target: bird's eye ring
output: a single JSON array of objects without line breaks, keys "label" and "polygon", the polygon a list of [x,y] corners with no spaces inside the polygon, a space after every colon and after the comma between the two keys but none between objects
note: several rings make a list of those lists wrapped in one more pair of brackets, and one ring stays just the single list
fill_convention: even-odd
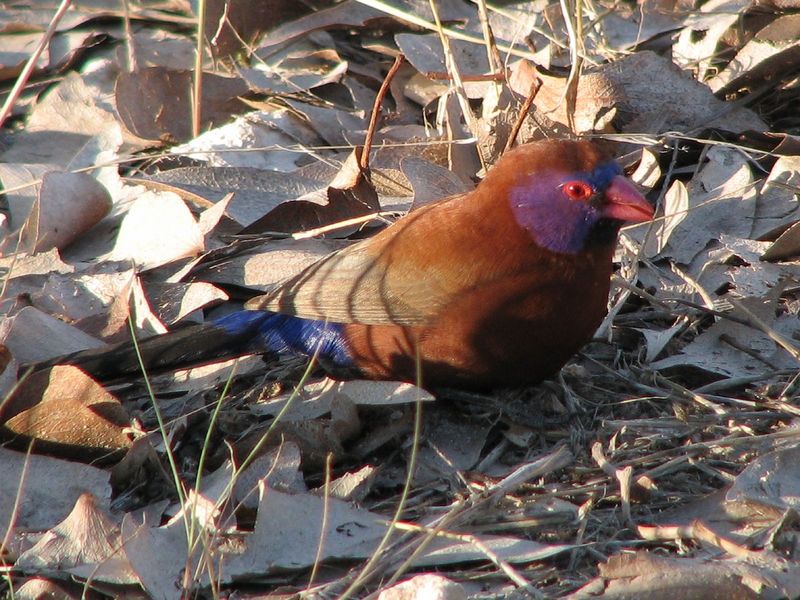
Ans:
[{"label": "bird's eye ring", "polygon": [[562,188],[565,194],[569,199],[577,201],[585,201],[593,196],[593,189],[588,183],[580,181],[572,181],[564,184]]}]

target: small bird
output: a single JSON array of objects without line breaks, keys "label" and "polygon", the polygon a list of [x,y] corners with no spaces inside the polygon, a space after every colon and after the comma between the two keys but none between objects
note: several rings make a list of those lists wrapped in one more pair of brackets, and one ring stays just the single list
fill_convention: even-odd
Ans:
[{"label": "small bird", "polygon": [[[472,192],[436,201],[408,214],[374,236],[333,253],[266,294],[246,302],[245,309],[204,325],[190,326],[142,341],[139,348],[146,368],[153,370],[175,369],[252,353],[291,353],[316,357],[333,377],[410,381],[429,389],[458,388],[481,390],[535,384],[555,372],[591,338],[606,312],[616,235],[623,222],[645,222],[653,217],[653,208],[624,176],[620,167],[600,146],[590,141],[545,140],[521,146],[506,153]],[[138,372],[140,364],[131,345],[77,354],[57,362],[77,365],[105,382]]]}]

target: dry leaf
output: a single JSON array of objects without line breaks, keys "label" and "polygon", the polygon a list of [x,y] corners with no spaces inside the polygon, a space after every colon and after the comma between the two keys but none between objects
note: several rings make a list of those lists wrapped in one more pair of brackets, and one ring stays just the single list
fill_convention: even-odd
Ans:
[{"label": "dry leaf", "polygon": [[18,494],[24,500],[13,524],[15,528],[25,530],[44,530],[52,527],[68,515],[81,494],[88,493],[100,500],[102,506],[107,506],[111,496],[108,473],[95,467],[44,456],[30,455],[0,448],[0,470],[3,474],[4,485],[0,486],[0,531],[5,536],[6,529],[11,523]]},{"label": "dry leaf", "polygon": [[222,199],[229,192],[235,193],[226,209],[225,213],[243,226],[249,225],[284,201],[294,199],[319,189],[320,182],[291,173],[284,173],[263,168],[241,167],[222,167],[201,166],[173,169],[154,175],[154,180],[194,193],[215,202]]},{"label": "dry leaf", "polygon": [[462,415],[450,411],[438,410],[427,415],[424,436],[424,443],[419,452],[419,466],[415,478],[415,484],[420,485],[439,479],[449,480],[460,472],[472,469],[479,460],[491,427],[489,423],[478,423],[464,420]]},{"label": "dry leaf", "polygon": [[77,329],[32,307],[24,307],[12,317],[0,317],[0,342],[8,348],[16,360],[21,364],[29,364],[87,349],[103,347],[102,342]]},{"label": "dry leaf", "polygon": [[197,223],[184,203],[179,197],[171,193],[144,192],[138,196],[123,219],[111,256],[111,260],[131,260],[142,268],[153,268],[181,258],[195,255],[203,250],[204,239]]},{"label": "dry leaf", "polygon": [[[185,141],[191,137],[191,95],[193,75],[191,70],[174,70],[163,67],[148,67],[135,72],[122,72],[118,77],[115,90],[115,100],[121,119],[128,131],[139,138],[152,142],[167,140]],[[201,106],[201,113],[204,124],[217,124],[228,120],[231,113],[239,112],[245,108],[238,98],[248,90],[240,79],[205,73],[203,77],[204,84]]]},{"label": "dry leaf", "polygon": [[735,58],[719,73],[707,82],[712,91],[721,96],[745,88],[753,88],[785,75],[796,66],[800,56],[800,15],[782,15],[759,31],[755,35],[737,54]]},{"label": "dry leaf", "polygon": [[[781,156],[774,164],[760,191],[756,205],[756,221],[753,226],[752,237],[756,239],[775,239],[776,235],[783,233],[788,227],[800,221],[800,206],[796,198],[797,189],[800,188],[800,156]],[[780,256],[785,256],[784,252],[780,252]]]},{"label": "dry leaf", "polygon": [[[323,544],[320,559],[325,560],[330,558],[343,559],[362,558],[370,555],[386,530],[386,522],[380,515],[356,508],[345,502],[332,498],[327,501],[327,507],[324,499],[311,494],[288,494],[269,488],[262,482],[259,487],[261,495],[255,529],[252,535],[247,541],[247,548],[244,554],[231,560],[226,568],[231,572],[240,575],[270,572],[277,569],[295,569],[311,566],[317,560],[319,543]],[[323,536],[323,511],[325,511],[325,528]]]},{"label": "dry leaf", "polygon": [[361,149],[357,148],[350,155],[327,189],[303,196],[295,200],[282,203],[243,230],[242,234],[269,232],[291,233],[313,229],[380,211],[380,206],[377,195],[367,173],[360,167]]},{"label": "dry leaf", "polygon": [[78,460],[87,461],[100,458],[106,460],[120,457],[121,452],[128,448],[131,442],[126,430],[130,423],[130,417],[117,400],[104,389],[76,367],[68,366],[57,366],[49,369],[36,372],[23,379],[10,397],[4,402],[0,411],[1,432],[4,438],[26,445],[33,441],[37,451],[71,457]]},{"label": "dry leaf", "polygon": [[92,495],[84,492],[78,499],[72,512],[60,523],[44,534],[38,542],[18,558],[16,566],[29,572],[48,572],[54,570],[64,570],[80,577],[90,577],[94,580],[126,585],[135,585],[139,582],[122,550],[118,526],[104,510],[100,508]]},{"label": "dry leaf", "polygon": [[418,401],[428,402],[434,400],[433,395],[411,384],[398,382],[357,380],[347,381],[339,381],[327,378],[308,384],[298,391],[279,395],[263,403],[251,404],[249,408],[256,416],[277,415],[284,407],[291,397],[295,396],[290,407],[283,415],[283,420],[304,420],[313,419],[328,413],[335,397],[341,395],[346,396],[356,405],[388,406],[414,403]]},{"label": "dry leaf", "polygon": [[449,170],[424,159],[408,157],[401,160],[401,169],[408,179],[414,191],[412,210],[420,207],[429,202],[450,196],[467,192],[472,190],[464,181]]},{"label": "dry leaf", "polygon": [[235,285],[255,290],[268,291],[277,284],[298,274],[304,269],[344,246],[348,243],[330,239],[309,238],[298,240],[288,239],[271,241],[266,243],[259,241],[252,244],[245,240],[232,243],[231,246],[207,253],[191,272],[191,277],[213,283]]},{"label": "dry leaf", "polygon": [[[668,131],[690,131],[700,128],[713,127],[734,132],[749,130],[763,131],[769,128],[753,111],[716,99],[707,87],[683,73],[674,63],[652,52],[642,51],[586,71],[579,81],[575,115],[575,124],[578,132],[606,131],[657,133]],[[566,106],[562,99],[566,80],[539,73],[544,83],[535,100],[535,106],[544,116],[563,125],[567,125]],[[520,95],[527,96],[530,89],[531,75],[518,63],[512,70],[511,86]]]}]

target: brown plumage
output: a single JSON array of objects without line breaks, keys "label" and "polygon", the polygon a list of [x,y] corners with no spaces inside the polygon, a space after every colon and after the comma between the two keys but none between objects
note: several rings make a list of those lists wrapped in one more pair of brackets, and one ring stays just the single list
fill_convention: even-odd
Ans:
[{"label": "brown plumage", "polygon": [[[324,259],[272,293],[249,302],[247,308],[274,311],[309,319],[343,323],[343,333],[354,362],[362,374],[372,378],[415,380],[419,364],[424,385],[482,387],[536,382],[557,370],[590,338],[605,314],[616,231],[622,220],[599,221],[587,235],[585,247],[575,252],[556,252],[540,244],[520,222],[509,204],[509,191],[523,187],[540,173],[587,174],[610,161],[592,142],[548,141],[520,147],[506,154],[474,192],[435,203],[409,215],[372,238]],[[652,217],[652,210],[629,185],[617,200],[632,208],[619,216],[637,221]],[[602,192],[597,203],[609,203]]]},{"label": "brown plumage", "polygon": [[[616,234],[622,222],[650,220],[653,209],[623,176],[618,166],[595,143],[551,140],[522,146],[504,155],[473,192],[426,205],[379,233],[329,256],[278,287],[274,292],[251,300],[246,308],[209,324],[151,338],[140,345],[145,365],[160,371],[250,353],[290,352],[316,356],[336,376],[418,381],[427,387],[485,388],[533,384],[556,371],[590,338],[605,314]],[[65,361],[82,366],[100,379],[113,379],[139,370],[135,352],[125,347],[106,352],[75,355]]]}]

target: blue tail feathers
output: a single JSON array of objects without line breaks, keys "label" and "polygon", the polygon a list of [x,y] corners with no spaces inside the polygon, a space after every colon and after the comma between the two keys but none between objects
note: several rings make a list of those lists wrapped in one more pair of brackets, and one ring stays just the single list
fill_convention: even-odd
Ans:
[{"label": "blue tail feathers", "polygon": [[214,326],[222,328],[229,334],[240,335],[249,331],[253,332],[248,350],[255,352],[268,352],[300,354],[312,357],[319,347],[318,359],[323,363],[342,369],[349,369],[355,367],[347,345],[342,324],[300,318],[295,316],[256,310],[243,310],[228,315],[213,322]]}]

